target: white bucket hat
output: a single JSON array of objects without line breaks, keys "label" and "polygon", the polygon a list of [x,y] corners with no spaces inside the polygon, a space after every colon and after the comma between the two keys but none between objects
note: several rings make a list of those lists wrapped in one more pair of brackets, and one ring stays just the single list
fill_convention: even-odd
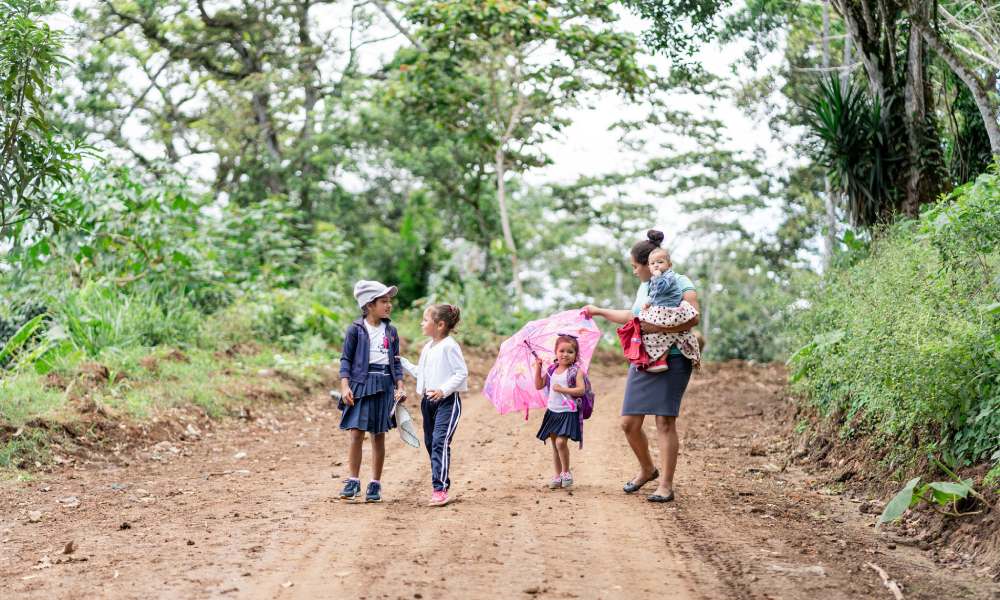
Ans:
[{"label": "white bucket hat", "polygon": [[375,300],[384,296],[394,297],[398,291],[397,286],[386,286],[379,281],[359,280],[354,287],[354,295],[358,303],[359,307],[363,307]]},{"label": "white bucket hat", "polygon": [[398,430],[401,438],[404,443],[415,448],[419,448],[420,444],[413,421],[408,411],[401,403],[397,402],[394,409],[394,414]]}]

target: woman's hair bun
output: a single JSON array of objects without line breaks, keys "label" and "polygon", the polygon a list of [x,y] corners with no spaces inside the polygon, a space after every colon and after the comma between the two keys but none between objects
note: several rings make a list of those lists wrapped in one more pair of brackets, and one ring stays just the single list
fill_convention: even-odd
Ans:
[{"label": "woman's hair bun", "polygon": [[664,233],[657,230],[652,230],[652,229],[647,232],[647,239],[651,242],[658,245],[664,241],[665,237]]}]

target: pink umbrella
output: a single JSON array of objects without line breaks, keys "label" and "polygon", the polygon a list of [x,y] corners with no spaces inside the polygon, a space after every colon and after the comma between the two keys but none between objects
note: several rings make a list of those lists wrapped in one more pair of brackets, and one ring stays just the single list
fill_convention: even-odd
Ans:
[{"label": "pink umbrella", "polygon": [[513,336],[502,343],[498,357],[485,382],[484,392],[501,414],[524,410],[526,420],[530,409],[547,407],[547,399],[543,391],[535,389],[533,360],[538,356],[545,364],[555,359],[555,341],[559,334],[568,334],[577,338],[580,349],[577,363],[587,370],[601,334],[594,322],[578,310],[568,310],[549,317],[529,322]]}]

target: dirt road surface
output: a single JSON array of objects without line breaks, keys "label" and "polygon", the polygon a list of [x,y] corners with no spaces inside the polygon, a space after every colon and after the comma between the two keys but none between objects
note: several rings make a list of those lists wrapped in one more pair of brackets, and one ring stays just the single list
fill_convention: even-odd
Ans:
[{"label": "dirt road surface", "polygon": [[[453,505],[428,509],[429,467],[425,451],[405,447],[393,431],[390,437],[382,505],[353,504],[335,498],[344,476],[346,436],[337,430],[339,413],[322,396],[225,423],[193,440],[174,440],[114,462],[66,467],[28,482],[0,482],[0,599],[189,598],[291,599],[296,598],[424,599],[531,598],[894,598],[872,564],[901,586],[905,598],[998,598],[1000,587],[970,570],[951,570],[934,563],[925,549],[879,542],[873,530],[875,515],[859,512],[859,504],[827,492],[798,467],[788,466],[789,442],[783,372],[773,366],[711,365],[693,379],[679,421],[682,443],[676,502],[660,506],[620,490],[637,468],[617,425],[624,380],[621,365],[594,368],[597,409],[585,428],[585,448],[571,450],[576,483],[572,491],[546,489],[552,455],[534,436],[542,415],[498,417],[480,393],[467,393],[452,458]],[[481,389],[483,366],[470,384]],[[361,478],[367,481],[367,455]]]}]

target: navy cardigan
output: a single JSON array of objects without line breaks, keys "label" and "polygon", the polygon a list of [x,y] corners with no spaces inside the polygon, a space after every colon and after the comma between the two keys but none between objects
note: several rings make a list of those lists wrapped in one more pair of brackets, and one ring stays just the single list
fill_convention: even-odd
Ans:
[{"label": "navy cardigan", "polygon": [[[369,365],[369,351],[370,339],[362,317],[353,322],[346,330],[340,368],[340,377],[349,379],[350,383],[359,384],[364,382],[367,377]],[[397,331],[390,323],[390,319],[382,319],[386,326],[386,335],[389,341],[389,360],[390,370],[394,381],[401,381],[403,377],[401,362],[399,356],[399,339]]]}]

